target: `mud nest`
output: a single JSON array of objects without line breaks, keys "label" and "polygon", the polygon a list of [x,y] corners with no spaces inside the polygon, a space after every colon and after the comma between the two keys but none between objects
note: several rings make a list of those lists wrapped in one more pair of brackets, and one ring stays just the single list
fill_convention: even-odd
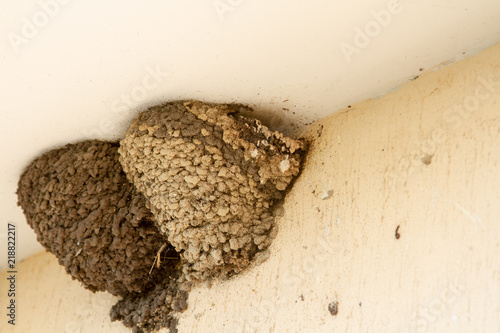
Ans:
[{"label": "mud nest", "polygon": [[126,296],[112,307],[110,314],[112,321],[121,320],[125,326],[133,328],[133,332],[150,332],[159,330],[160,328],[167,327],[171,333],[176,332],[177,319],[171,314],[184,311],[187,307],[188,292],[190,289],[190,283],[179,283],[182,278],[180,270],[174,272],[172,276],[165,278],[146,293],[136,295],[132,294]]},{"label": "mud nest", "polygon": [[238,113],[251,110],[241,105],[210,104],[193,101],[181,101],[154,107],[140,114],[138,118],[130,127],[125,137],[120,143],[120,161],[129,179],[145,197],[161,232],[181,255],[184,272],[188,280],[204,280],[214,276],[229,275],[245,268],[256,253],[267,248],[271,242],[274,224],[273,203],[282,198],[283,192],[299,171],[300,154],[304,147],[302,142],[288,138],[277,132],[272,132],[258,121],[243,117]]},{"label": "mud nest", "polygon": [[18,183],[18,204],[22,207],[28,223],[34,229],[40,243],[57,257],[68,273],[92,291],[107,291],[122,298],[111,308],[111,320],[122,320],[125,326],[132,327],[134,332],[152,331],[166,326],[176,333],[174,313],[182,311],[187,307],[187,297],[193,281],[200,281],[216,277],[226,277],[247,267],[257,254],[267,248],[276,232],[273,206],[282,198],[286,189],[298,173],[304,143],[271,131],[257,120],[245,118],[239,112],[252,110],[236,104],[209,104],[196,101],[178,101],[154,107],[140,114],[121,142],[84,141],[52,150],[35,159],[23,172]]},{"label": "mud nest", "polygon": [[33,228],[40,243],[58,258],[59,262],[73,278],[82,282],[85,287],[93,291],[107,291],[115,295],[125,295],[150,289],[156,283],[168,275],[173,266],[167,264],[148,275],[158,251],[166,241],[158,232],[144,198],[128,181],[118,160],[118,143],[86,141],[50,151],[34,160],[25,170],[20,178],[17,192],[19,205],[23,208],[28,224]]}]

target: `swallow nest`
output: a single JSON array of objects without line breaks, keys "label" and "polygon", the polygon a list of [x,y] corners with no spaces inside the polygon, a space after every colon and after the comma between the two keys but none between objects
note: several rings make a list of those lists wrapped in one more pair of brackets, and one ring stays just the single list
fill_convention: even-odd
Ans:
[{"label": "swallow nest", "polygon": [[257,120],[246,118],[239,112],[252,110],[242,105],[210,104],[194,101],[181,101],[153,107],[141,114],[128,130],[119,147],[120,161],[129,180],[144,196],[160,231],[180,255],[183,272],[188,280],[204,280],[217,276],[228,276],[245,268],[257,253],[266,249],[273,238],[274,221],[273,204],[282,198],[284,191],[299,172],[300,153],[304,148],[304,142],[285,137],[280,133],[271,131]]}]

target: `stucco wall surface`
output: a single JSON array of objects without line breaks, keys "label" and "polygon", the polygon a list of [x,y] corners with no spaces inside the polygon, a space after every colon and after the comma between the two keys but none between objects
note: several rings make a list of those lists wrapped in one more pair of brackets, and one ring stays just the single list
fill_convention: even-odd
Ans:
[{"label": "stucco wall surface", "polygon": [[[196,288],[190,293],[188,309],[180,315],[179,332],[500,332],[500,193],[500,48],[499,44],[477,55],[411,81],[398,90],[375,100],[368,100],[310,125],[304,135],[313,141],[303,170],[285,201],[283,216],[278,220],[279,232],[270,249],[270,255],[267,261],[230,280]],[[109,324],[108,311],[116,299],[103,293],[91,294],[69,279],[50,254],[38,254],[19,265],[18,332],[126,332],[120,323]],[[0,273],[0,290],[7,290],[6,273]],[[1,332],[13,331],[2,317]]]}]

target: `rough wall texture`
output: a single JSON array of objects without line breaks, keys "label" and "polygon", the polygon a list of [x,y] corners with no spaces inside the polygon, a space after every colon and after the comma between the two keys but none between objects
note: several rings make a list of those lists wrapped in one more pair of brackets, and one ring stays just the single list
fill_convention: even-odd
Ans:
[{"label": "rough wall texture", "polygon": [[[322,120],[308,128],[308,135],[316,137],[302,172],[284,204],[284,216],[278,220],[280,231],[269,249],[271,254],[267,261],[242,275],[209,288],[201,287],[192,291],[189,297],[190,306],[179,318],[179,332],[361,332],[368,331],[399,332],[496,332],[500,330],[499,314],[500,214],[497,208],[500,200],[500,150],[500,44],[476,56],[414,80],[395,92],[374,101],[368,101]],[[18,332],[30,332],[42,326],[47,332],[64,331],[65,325],[76,325],[83,332],[123,332],[121,325],[109,326],[107,317],[95,303],[114,301],[101,294],[93,295],[80,288],[60,289],[72,283],[61,270],[47,268],[44,255],[20,265],[20,312]],[[4,272],[0,278],[0,290],[7,289]]]}]

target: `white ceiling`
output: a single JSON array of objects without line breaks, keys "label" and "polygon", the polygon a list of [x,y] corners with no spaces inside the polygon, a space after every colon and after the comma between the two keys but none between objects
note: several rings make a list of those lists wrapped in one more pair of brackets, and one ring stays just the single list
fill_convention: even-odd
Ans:
[{"label": "white ceiling", "polygon": [[438,68],[483,49],[500,40],[500,3],[496,0],[425,0],[375,1],[217,0],[84,1],[70,0],[41,0],[49,4],[42,8],[38,0],[0,2],[0,30],[3,42],[0,52],[2,136],[0,199],[3,227],[0,231],[2,267],[5,263],[6,224],[13,221],[18,227],[18,258],[22,259],[41,249],[16,203],[15,192],[19,175],[28,162],[42,152],[58,145],[90,138],[117,139],[123,136],[126,126],[139,110],[161,101],[190,98],[218,102],[239,102],[255,106],[256,114],[274,127],[290,134],[297,133],[303,125],[364,99],[382,95],[421,73]]}]

